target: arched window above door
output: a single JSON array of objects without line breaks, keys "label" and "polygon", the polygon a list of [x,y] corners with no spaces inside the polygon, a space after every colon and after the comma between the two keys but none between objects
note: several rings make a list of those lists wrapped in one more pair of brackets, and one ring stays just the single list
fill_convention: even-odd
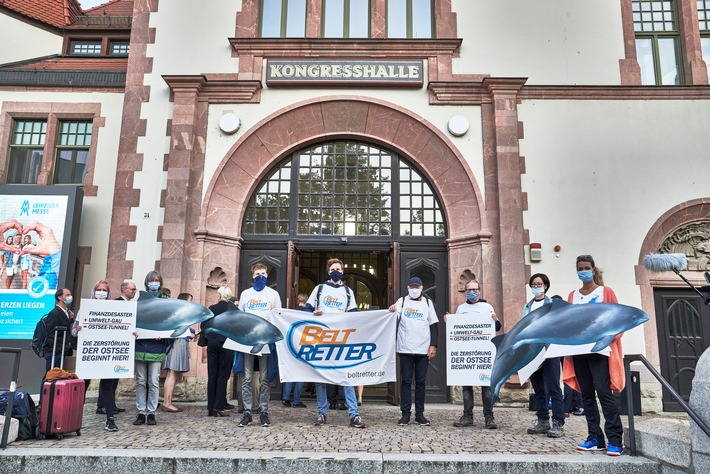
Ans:
[{"label": "arched window above door", "polygon": [[333,141],[315,145],[298,151],[284,161],[261,182],[248,205],[243,230],[246,235],[277,235],[304,236],[313,235],[415,237],[446,237],[446,227],[440,202],[427,180],[408,162],[392,152],[362,142],[346,141]]}]

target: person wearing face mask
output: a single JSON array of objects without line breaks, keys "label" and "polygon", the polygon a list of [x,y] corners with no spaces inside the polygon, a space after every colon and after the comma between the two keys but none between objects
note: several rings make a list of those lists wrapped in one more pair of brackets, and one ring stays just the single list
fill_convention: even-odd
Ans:
[{"label": "person wearing face mask", "polygon": [[[69,328],[71,328],[73,323],[74,313],[69,309],[73,301],[73,297],[70,290],[66,288],[62,288],[55,292],[55,307],[48,313],[48,317],[46,321],[47,327],[47,337],[44,346],[44,356],[46,363],[46,372],[55,367],[60,367],[62,354],[61,345],[64,338],[65,346],[64,352],[67,353],[71,349]],[[52,352],[56,336],[57,344],[56,354],[52,358]],[[68,329],[58,331],[57,327],[63,327]]]},{"label": "person wearing face mask", "polygon": [[[253,286],[243,291],[239,299],[239,309],[245,312],[251,313],[261,317],[271,322],[270,314],[272,309],[278,309],[282,308],[281,298],[275,290],[267,286],[268,274],[268,267],[263,263],[257,263],[251,267]],[[252,420],[252,382],[255,354],[244,353],[244,375],[242,381],[242,398],[244,407],[243,418],[238,426],[243,427],[248,425]],[[262,354],[259,359],[260,385],[259,394],[260,416],[260,424],[266,428],[271,425],[268,413],[268,403],[270,395],[270,387],[268,373],[268,364],[269,354]]]},{"label": "person wearing face mask", "polygon": [[[535,393],[536,412],[537,418],[533,427],[527,429],[527,434],[544,434],[552,438],[558,438],[564,435],[564,400],[560,386],[561,366],[561,357],[544,359],[540,367],[529,377]],[[546,295],[550,287],[549,278],[544,274],[538,273],[531,276],[529,284],[533,297],[523,308],[521,319],[546,304],[551,304],[553,300]],[[550,424],[550,417],[548,399],[552,399],[552,424]]]},{"label": "person wearing face mask", "polygon": [[[158,406],[159,392],[159,381],[161,366],[166,359],[166,355],[172,344],[173,339],[167,338],[158,338],[154,339],[137,339],[135,346],[136,399],[137,417],[133,424],[137,426],[145,424],[152,425],[157,425],[155,414]],[[144,283],[147,292],[158,298],[163,298],[164,296],[161,290],[163,283],[162,277],[158,271],[149,271],[145,278]]]},{"label": "person wearing face mask", "polygon": [[[357,304],[355,300],[353,291],[343,283],[343,262],[339,259],[333,258],[328,260],[326,267],[329,276],[329,280],[322,284],[316,286],[309,297],[304,310],[312,313],[316,316],[320,316],[326,313],[340,313],[357,311]],[[354,386],[344,386],[345,400],[349,414],[350,426],[356,428],[366,427],[359,413],[356,394]],[[328,402],[326,384],[316,382],[316,395],[318,415],[313,423],[317,426],[326,425]]]},{"label": "person wearing face mask", "polygon": [[432,301],[423,295],[423,281],[418,277],[412,277],[407,287],[409,295],[398,299],[396,303],[389,307],[389,311],[396,314],[399,322],[397,334],[397,351],[400,362],[400,408],[402,415],[398,423],[401,426],[409,424],[411,416],[411,386],[413,377],[415,381],[415,423],[424,426],[429,426],[430,422],[424,415],[425,390],[425,383],[429,360],[435,358],[438,345],[438,318]]},{"label": "person wearing face mask", "polygon": [[[465,285],[466,295],[466,302],[460,305],[456,310],[456,314],[473,314],[490,316],[495,322],[495,328],[496,332],[500,330],[502,325],[498,319],[492,306],[480,297],[480,285],[477,280],[473,279]],[[462,386],[463,404],[463,416],[452,424],[456,427],[466,427],[473,426],[473,411],[474,403],[472,386]],[[487,429],[497,429],[497,425],[494,417],[491,391],[489,386],[481,386],[481,392],[484,418],[485,422],[484,427]],[[444,319],[446,322],[446,315]]]},{"label": "person wearing face mask", "polygon": [[[588,436],[586,441],[577,445],[578,450],[587,451],[606,450],[608,456],[621,456],[623,449],[623,427],[612,390],[622,392],[625,382],[625,375],[621,342],[623,333],[619,333],[609,345],[611,352],[609,356],[596,353],[591,353],[565,357],[563,372],[563,381],[574,389],[582,393],[584,413],[587,422]],[[579,255],[576,260],[577,277],[582,281],[582,287],[569,294],[568,301],[573,304],[618,303],[617,297],[612,289],[604,284],[600,270],[596,266],[592,255]],[[609,443],[607,448],[600,426],[600,418],[597,401],[597,396],[601,405],[605,420],[604,430]]]}]

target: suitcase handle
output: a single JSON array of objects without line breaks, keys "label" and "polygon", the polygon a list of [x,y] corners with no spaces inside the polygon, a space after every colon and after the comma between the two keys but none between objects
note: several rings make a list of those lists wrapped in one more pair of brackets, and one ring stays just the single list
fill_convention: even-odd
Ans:
[{"label": "suitcase handle", "polygon": [[7,446],[7,442],[9,434],[9,430],[11,422],[14,399],[17,386],[17,380],[20,366],[21,350],[20,348],[16,348],[0,347],[0,353],[15,353],[13,370],[8,397],[8,403],[5,416],[5,422],[3,427],[2,438],[0,442],[0,449],[5,450]]},{"label": "suitcase handle", "polygon": [[69,328],[66,326],[56,326],[55,331],[55,335],[52,353],[52,366],[54,362],[54,358],[56,354],[56,350],[58,334],[59,330],[63,332],[63,340],[61,348],[60,369],[64,370],[63,369],[64,353],[66,342],[66,338],[67,332]]}]

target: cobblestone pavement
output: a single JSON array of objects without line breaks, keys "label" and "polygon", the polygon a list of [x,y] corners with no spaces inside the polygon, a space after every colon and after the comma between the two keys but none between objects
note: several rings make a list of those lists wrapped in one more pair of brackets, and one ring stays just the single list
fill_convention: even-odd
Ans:
[{"label": "cobblestone pavement", "polygon": [[257,423],[241,428],[237,426],[242,416],[235,410],[230,412],[232,416],[223,418],[209,417],[204,404],[176,404],[185,410],[180,413],[165,413],[158,409],[156,426],[132,426],[137,413],[128,400],[120,400],[119,405],[129,409],[125,412],[116,416],[119,432],[105,432],[105,415],[95,415],[95,403],[86,402],[81,437],[69,433],[63,440],[51,439],[14,442],[9,447],[36,448],[133,449],[206,451],[357,453],[478,454],[561,454],[587,456],[603,456],[603,452],[583,453],[576,451],[575,446],[586,438],[586,425],[584,417],[572,416],[566,419],[565,436],[556,440],[542,435],[528,435],[526,431],[536,419],[534,413],[522,408],[501,408],[494,410],[499,430],[484,430],[480,406],[474,409],[474,427],[456,428],[451,424],[461,416],[462,406],[446,404],[427,404],[426,416],[431,420],[431,426],[420,426],[413,423],[407,426],[396,425],[400,415],[398,408],[382,402],[365,402],[360,412],[367,426],[364,430],[349,427],[347,411],[329,411],[327,426],[315,427],[312,423],[316,413],[315,400],[305,400],[309,408],[286,408],[278,401],[272,401],[269,411],[272,427],[262,427]]}]

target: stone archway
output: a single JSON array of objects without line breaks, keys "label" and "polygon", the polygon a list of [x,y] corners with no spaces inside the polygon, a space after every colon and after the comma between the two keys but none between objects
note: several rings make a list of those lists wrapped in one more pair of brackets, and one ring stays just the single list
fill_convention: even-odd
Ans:
[{"label": "stone archway", "polygon": [[289,153],[310,143],[334,137],[346,137],[366,140],[386,147],[410,159],[427,178],[440,197],[449,230],[449,279],[451,286],[465,270],[472,270],[477,274],[482,274],[483,246],[490,237],[483,205],[482,195],[468,165],[447,137],[424,119],[403,108],[393,104],[368,98],[339,96],[323,98],[295,104],[279,111],[264,119],[238,140],[226,155],[210,182],[203,202],[197,238],[202,244],[202,274],[217,266],[238,265],[243,216],[252,193],[261,180],[273,166]]}]

